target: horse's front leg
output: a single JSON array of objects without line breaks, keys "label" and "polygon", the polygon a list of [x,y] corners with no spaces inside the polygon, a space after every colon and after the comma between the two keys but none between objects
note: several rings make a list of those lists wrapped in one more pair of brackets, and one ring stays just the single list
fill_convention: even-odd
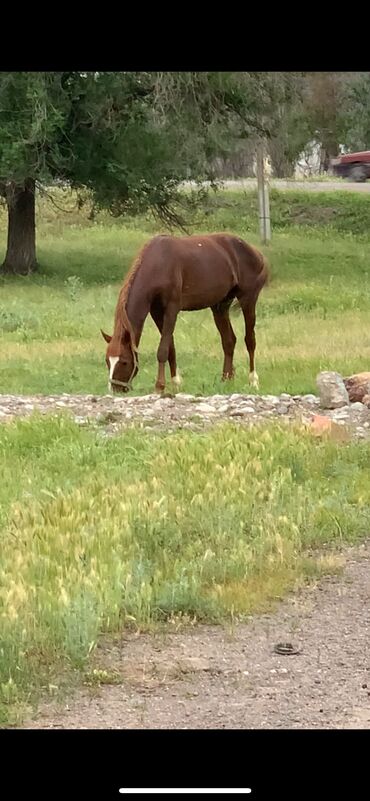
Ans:
[{"label": "horse's front leg", "polygon": [[[158,373],[155,387],[156,391],[160,392],[164,390],[165,386],[165,367],[166,363],[169,359],[171,348],[173,344],[173,334],[176,322],[178,312],[178,308],[177,304],[172,303],[167,306],[164,312],[162,330],[160,342],[157,352],[158,366]],[[173,355],[171,351],[171,356]]]}]

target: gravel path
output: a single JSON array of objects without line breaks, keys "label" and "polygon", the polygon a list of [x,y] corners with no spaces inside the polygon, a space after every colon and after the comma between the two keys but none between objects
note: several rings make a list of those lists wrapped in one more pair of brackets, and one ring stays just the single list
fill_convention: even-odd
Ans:
[{"label": "gravel path", "polygon": [[[96,654],[95,665],[111,674],[117,671],[119,684],[102,686],[98,689],[82,688],[66,705],[43,705],[35,719],[27,721],[23,727],[36,729],[53,728],[162,728],[166,729],[209,728],[347,728],[370,729],[370,543],[356,550],[348,548],[344,555],[346,566],[341,577],[327,579],[286,599],[272,613],[253,617],[249,623],[237,626],[232,631],[222,627],[199,626],[187,632],[123,637],[119,643],[102,642]],[[301,651],[298,655],[279,655],[274,652],[274,644],[289,641]]]}]

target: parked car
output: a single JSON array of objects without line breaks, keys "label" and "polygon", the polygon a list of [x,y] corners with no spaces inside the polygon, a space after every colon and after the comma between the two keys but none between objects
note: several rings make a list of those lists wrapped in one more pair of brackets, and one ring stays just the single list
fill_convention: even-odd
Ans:
[{"label": "parked car", "polygon": [[334,174],[355,182],[363,182],[370,178],[370,151],[362,151],[362,152],[346,154],[341,155],[331,161],[331,164]]}]

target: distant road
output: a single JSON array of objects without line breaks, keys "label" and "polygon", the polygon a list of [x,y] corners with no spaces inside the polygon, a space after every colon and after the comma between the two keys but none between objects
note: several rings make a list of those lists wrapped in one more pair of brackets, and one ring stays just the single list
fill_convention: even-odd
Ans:
[{"label": "distant road", "polygon": [[[361,193],[370,193],[370,181],[363,183],[354,183],[343,180],[324,181],[304,180],[293,180],[271,179],[270,186],[281,190],[295,191],[300,190],[317,192],[334,191],[349,191]],[[222,186],[226,189],[254,190],[257,186],[257,183],[255,179],[242,179],[238,180],[225,180]],[[192,182],[185,182],[184,186],[191,188]]]}]

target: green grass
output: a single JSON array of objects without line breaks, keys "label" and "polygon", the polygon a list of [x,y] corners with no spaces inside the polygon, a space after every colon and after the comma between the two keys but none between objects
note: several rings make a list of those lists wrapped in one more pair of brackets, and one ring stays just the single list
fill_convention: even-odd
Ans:
[{"label": "green grass", "polygon": [[[368,444],[341,445],[313,440],[302,431],[274,428],[249,432],[227,425],[202,434],[179,432],[169,436],[133,429],[108,440],[63,418],[35,419],[0,426],[0,542],[0,721],[9,724],[40,691],[53,693],[75,669],[83,667],[101,632],[127,625],[148,629],[174,615],[217,621],[258,610],[300,581],[337,567],[333,555],[322,557],[322,546],[354,542],[368,534],[370,494]],[[257,311],[257,366],[263,393],[315,391],[315,376],[320,369],[335,369],[344,374],[368,368],[370,354],[369,311],[370,240],[368,230],[370,197],[348,193],[281,193],[271,192],[273,242],[266,250],[273,274],[270,286],[262,292]],[[57,193],[57,199],[71,208],[65,215],[40,200],[38,218],[39,273],[29,278],[1,278],[0,323],[0,393],[106,393],[107,380],[101,327],[110,332],[119,286],[140,245],[157,230],[151,218],[116,222],[104,215],[89,223],[86,210],[76,211],[73,198]],[[206,394],[245,391],[248,385],[242,316],[235,311],[232,321],[238,338],[235,381],[221,384],[222,351],[210,311],[180,315],[175,333],[179,367],[184,379],[183,391]],[[255,192],[225,192],[212,196],[198,212],[193,231],[231,230],[258,244]],[[158,333],[148,319],[140,347],[140,371],[134,385],[139,395],[153,391]]]},{"label": "green grass", "polygon": [[305,432],[277,426],[252,431],[224,424],[207,433],[177,432],[170,437],[133,428],[115,438],[102,438],[92,430],[80,428],[66,418],[34,419],[0,427],[0,511],[1,523],[0,608],[0,707],[3,723],[11,722],[29,699],[33,700],[41,689],[54,693],[63,676],[83,668],[101,633],[130,625],[141,631],[175,616],[215,622],[252,613],[305,579],[333,569],[337,563],[332,554],[323,559],[320,548],[330,542],[334,548],[367,535],[370,506],[370,465],[368,445],[352,444],[345,446],[314,440]]},{"label": "green grass", "polygon": [[[367,322],[370,309],[370,242],[368,228],[370,196],[347,193],[271,192],[273,242],[266,251],[272,270],[272,283],[261,294],[257,310],[257,365],[261,381],[261,391],[267,393],[286,391],[298,394],[315,391],[315,376],[319,370],[330,368],[345,374],[366,368],[370,354],[370,339]],[[40,201],[39,246],[40,274],[30,278],[2,280],[0,307],[0,391],[12,393],[106,392],[105,345],[100,334],[100,327],[110,332],[120,284],[139,247],[157,230],[150,219],[126,220],[118,223],[103,215],[94,224],[87,220],[87,210],[79,213],[73,209],[64,215]],[[221,383],[222,352],[210,310],[180,314],[175,333],[179,367],[184,379],[184,391],[204,394],[245,390],[247,386],[247,364],[242,316],[235,312],[233,322],[238,339],[235,362],[237,373],[232,386]],[[204,231],[231,230],[258,244],[255,192],[229,192],[213,195],[197,214],[194,229]],[[140,349],[140,372],[134,384],[137,395],[152,392],[156,373],[157,330],[149,317],[146,323]]]}]

